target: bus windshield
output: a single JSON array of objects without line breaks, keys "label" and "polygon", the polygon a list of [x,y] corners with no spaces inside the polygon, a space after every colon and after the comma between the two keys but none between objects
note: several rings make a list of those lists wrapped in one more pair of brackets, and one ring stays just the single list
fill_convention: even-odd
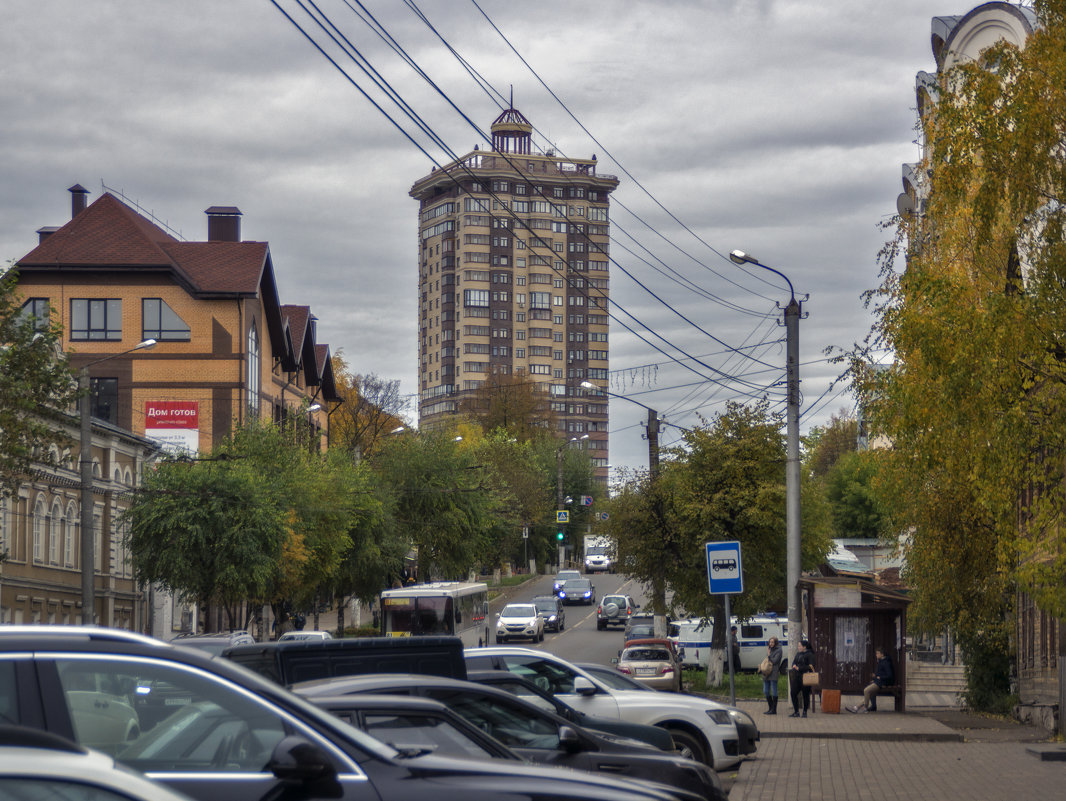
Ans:
[{"label": "bus windshield", "polygon": [[449,597],[411,597],[397,596],[382,598],[384,632],[386,636],[450,635],[455,633],[453,626],[453,600]]}]

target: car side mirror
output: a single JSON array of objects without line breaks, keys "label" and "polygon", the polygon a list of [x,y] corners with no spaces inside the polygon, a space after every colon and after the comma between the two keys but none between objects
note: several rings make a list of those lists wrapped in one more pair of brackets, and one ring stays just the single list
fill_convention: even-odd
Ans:
[{"label": "car side mirror", "polygon": [[620,662],[620,657],[612,657],[610,661],[612,665],[613,664],[616,665]]},{"label": "car side mirror", "polygon": [[277,778],[288,785],[303,785],[309,794],[322,795],[328,797],[340,797],[342,789],[337,779],[337,768],[322,748],[306,739],[298,736],[290,736],[281,740],[274,749],[266,768]]},{"label": "car side mirror", "polygon": [[581,675],[574,678],[574,690],[578,695],[587,696],[594,695],[597,691],[596,686],[589,680]]},{"label": "car side mirror", "polygon": [[559,749],[572,754],[584,750],[584,744],[576,730],[570,726],[564,725],[560,725],[558,730],[559,742]]}]

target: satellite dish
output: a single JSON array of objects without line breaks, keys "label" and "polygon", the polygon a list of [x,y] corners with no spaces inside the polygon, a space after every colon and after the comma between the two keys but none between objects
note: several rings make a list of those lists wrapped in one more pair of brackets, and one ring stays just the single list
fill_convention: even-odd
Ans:
[{"label": "satellite dish", "polygon": [[915,214],[916,208],[914,200],[909,193],[903,192],[897,198],[897,212],[902,217],[910,217]]}]

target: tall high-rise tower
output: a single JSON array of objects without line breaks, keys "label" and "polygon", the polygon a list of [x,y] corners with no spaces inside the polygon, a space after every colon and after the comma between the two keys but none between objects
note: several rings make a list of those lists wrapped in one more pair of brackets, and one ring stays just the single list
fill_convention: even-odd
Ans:
[{"label": "tall high-rise tower", "polygon": [[617,177],[597,174],[596,159],[573,159],[531,152],[531,124],[518,110],[509,107],[492,123],[492,151],[474,151],[416,181],[409,194],[419,201],[419,416],[421,425],[433,426],[459,411],[460,403],[493,375],[526,374],[548,393],[560,435],[589,447],[599,478],[607,478],[608,396],[581,387],[587,381],[606,388],[608,371],[609,195],[618,185]]}]

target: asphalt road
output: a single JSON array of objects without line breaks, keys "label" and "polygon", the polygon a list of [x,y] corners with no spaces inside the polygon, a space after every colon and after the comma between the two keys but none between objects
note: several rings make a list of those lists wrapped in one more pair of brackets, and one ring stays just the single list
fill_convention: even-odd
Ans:
[{"label": "asphalt road", "polygon": [[[608,594],[629,594],[642,606],[645,602],[640,583],[623,575],[596,573],[584,577],[591,579],[595,588],[597,603],[591,605],[575,604],[566,606],[565,630],[558,633],[547,632],[543,643],[529,643],[528,647],[545,650],[569,661],[611,664],[611,659],[617,657],[623,641],[621,627],[615,627],[600,632],[596,626],[596,610],[600,598]],[[553,576],[540,576],[534,581],[524,586],[509,598],[508,602],[527,602],[535,596],[552,594]],[[516,641],[514,645],[527,645]]]}]

